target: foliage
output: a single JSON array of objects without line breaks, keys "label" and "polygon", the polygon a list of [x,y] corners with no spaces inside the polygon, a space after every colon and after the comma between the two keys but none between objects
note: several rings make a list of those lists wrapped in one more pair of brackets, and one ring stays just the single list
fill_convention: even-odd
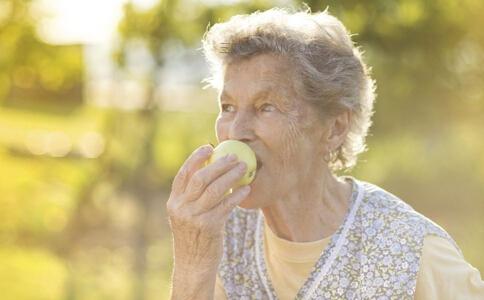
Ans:
[{"label": "foliage", "polygon": [[[159,73],[169,59],[168,50],[175,43],[195,53],[207,25],[226,20],[233,15],[271,7],[276,1],[233,1],[227,2],[174,0],[157,2],[152,8],[142,9],[131,3],[127,4],[119,28],[121,35],[114,58],[129,73],[128,59],[133,47],[147,47],[151,64],[146,74],[150,91],[144,108],[133,112],[84,106],[68,114],[42,114],[45,102],[21,110],[6,106],[0,107],[0,239],[0,288],[4,299],[167,299],[171,267],[171,241],[164,209],[172,178],[185,158],[199,145],[216,142],[213,126],[216,115],[208,113],[160,111],[154,99],[155,88],[161,85]],[[365,1],[348,0],[344,1],[305,1],[315,11],[327,8],[345,23],[363,49],[378,85],[378,95],[373,129],[368,139],[369,151],[363,154],[352,175],[379,185],[400,197],[448,230],[462,248],[467,260],[479,269],[484,270],[482,257],[484,226],[482,219],[484,184],[484,143],[481,138],[484,112],[483,74],[484,22],[482,1],[439,0]],[[0,99],[4,99],[16,75],[52,78],[52,89],[61,95],[63,87],[79,74],[82,63],[73,50],[57,50],[37,38],[35,27],[37,18],[29,8],[33,1],[5,0],[0,3]],[[38,134],[61,134],[70,141],[73,155],[57,156],[33,154],[27,149]],[[95,133],[103,137],[103,150],[100,156],[88,158],[82,156],[82,140]],[[302,3],[294,0],[293,5],[300,7]]]},{"label": "foliage", "polygon": [[0,6],[0,104],[4,104],[25,106],[25,103],[33,109],[42,110],[50,109],[56,112],[59,108],[77,105],[80,97],[83,66],[81,47],[77,45],[61,46],[50,45],[40,39],[36,29],[36,16],[32,8],[32,1],[18,0],[1,0]]}]

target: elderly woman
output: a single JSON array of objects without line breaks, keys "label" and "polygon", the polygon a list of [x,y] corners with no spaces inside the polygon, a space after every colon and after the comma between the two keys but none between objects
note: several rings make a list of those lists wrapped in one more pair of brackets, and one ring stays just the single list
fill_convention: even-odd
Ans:
[{"label": "elderly woman", "polygon": [[218,141],[235,140],[244,142],[254,150],[258,165],[256,179],[249,185],[225,194],[244,174],[246,165],[229,156],[206,165],[213,150],[209,145],[201,146],[184,163],[174,180],[167,206],[173,236],[174,261],[172,299],[466,299],[484,299],[484,285],[477,270],[467,263],[451,237],[439,226],[420,214],[394,195],[373,184],[349,176],[337,177],[334,172],[355,166],[358,154],[365,150],[365,138],[371,123],[374,98],[374,83],[362,58],[342,23],[328,13],[291,12],[281,9],[272,10],[234,17],[227,22],[211,27],[203,39],[203,49],[212,67],[211,85],[218,89],[220,111],[215,126]]}]

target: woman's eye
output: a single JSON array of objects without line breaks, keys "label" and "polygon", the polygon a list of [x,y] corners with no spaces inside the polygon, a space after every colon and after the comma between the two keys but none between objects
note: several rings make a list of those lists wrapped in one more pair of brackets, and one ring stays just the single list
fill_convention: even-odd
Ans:
[{"label": "woman's eye", "polygon": [[221,107],[222,112],[232,112],[233,110],[233,106],[228,104],[222,104]]},{"label": "woman's eye", "polygon": [[261,110],[265,112],[271,112],[275,110],[276,109],[273,105],[269,104],[264,104],[261,106]]}]

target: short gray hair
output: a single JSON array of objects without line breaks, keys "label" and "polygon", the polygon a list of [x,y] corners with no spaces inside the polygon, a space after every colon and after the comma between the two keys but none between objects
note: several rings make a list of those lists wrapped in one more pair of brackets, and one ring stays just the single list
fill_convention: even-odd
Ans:
[{"label": "short gray hair", "polygon": [[294,67],[294,75],[297,79],[294,89],[302,99],[314,105],[322,120],[326,117],[335,116],[347,109],[352,111],[349,131],[343,143],[331,154],[329,165],[333,171],[345,169],[349,170],[356,165],[357,155],[367,150],[365,139],[372,122],[373,108],[375,97],[375,84],[370,75],[370,70],[362,60],[362,52],[354,45],[346,28],[339,20],[325,11],[313,14],[310,10],[293,12],[280,8],[274,8],[261,12],[257,11],[251,14],[234,16],[227,22],[215,24],[207,30],[202,40],[202,49],[211,69],[211,75],[204,81],[217,90],[221,89],[224,67],[232,61],[247,58],[264,53],[271,53],[285,57]]}]

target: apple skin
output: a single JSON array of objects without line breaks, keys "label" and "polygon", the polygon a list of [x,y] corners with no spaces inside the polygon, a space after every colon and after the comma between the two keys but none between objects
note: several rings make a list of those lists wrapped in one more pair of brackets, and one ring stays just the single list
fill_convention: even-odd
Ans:
[{"label": "apple skin", "polygon": [[229,154],[235,154],[239,161],[244,161],[247,165],[247,169],[244,175],[232,188],[237,188],[246,185],[250,184],[254,179],[256,174],[257,162],[255,154],[253,150],[246,144],[237,140],[225,140],[219,144],[215,147],[211,156],[207,164],[210,164],[216,161],[216,160]]}]

